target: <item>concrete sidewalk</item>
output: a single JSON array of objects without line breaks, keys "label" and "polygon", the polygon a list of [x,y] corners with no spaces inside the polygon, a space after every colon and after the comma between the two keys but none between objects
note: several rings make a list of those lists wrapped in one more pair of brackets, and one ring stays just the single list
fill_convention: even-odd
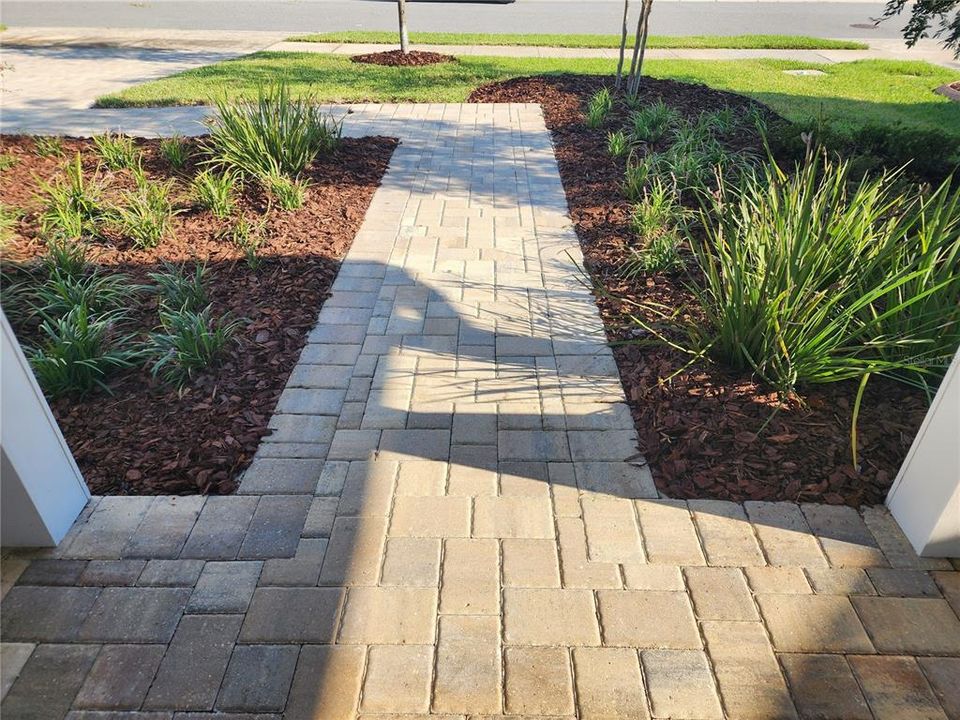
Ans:
[{"label": "concrete sidewalk", "polygon": [[[241,54],[258,50],[325,53],[353,55],[396,49],[393,44],[345,43],[307,43],[286,41],[287,33],[252,31],[223,31],[140,30],[101,28],[11,28],[0,35],[0,42],[7,47],[30,48],[51,46],[185,50]],[[770,58],[823,64],[870,59],[903,60],[921,60],[960,70],[960,63],[935,41],[925,40],[913,48],[907,48],[900,39],[870,41],[868,50],[702,49],[649,49],[646,56],[651,59],[726,60]],[[616,59],[618,51],[610,48],[572,48],[495,45],[445,45],[415,44],[415,49],[457,55],[556,58],[591,58]]]}]

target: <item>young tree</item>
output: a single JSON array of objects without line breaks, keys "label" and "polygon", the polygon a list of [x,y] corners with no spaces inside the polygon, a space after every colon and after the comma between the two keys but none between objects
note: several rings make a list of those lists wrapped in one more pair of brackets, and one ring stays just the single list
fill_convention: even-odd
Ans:
[{"label": "young tree", "polygon": [[409,53],[409,41],[406,18],[406,0],[398,0],[398,8],[399,28],[401,52],[404,53]]},{"label": "young tree", "polygon": [[625,60],[625,51],[628,33],[628,24],[629,0],[624,0],[624,7],[621,32],[621,39],[619,49],[619,55],[616,78],[616,83],[615,88],[619,91],[621,87],[623,75],[623,68]]},{"label": "young tree", "polygon": [[649,18],[652,10],[653,0],[642,0],[640,15],[638,19],[630,70],[626,90],[629,97],[636,97],[638,92],[641,79],[642,67],[649,30]]},{"label": "young tree", "polygon": [[[954,57],[960,58],[960,0],[917,0],[912,5],[908,22],[902,31],[908,47],[913,47],[921,38],[930,37],[928,30],[935,25],[936,29],[932,34],[933,38],[940,39],[944,47],[954,51]],[[907,0],[889,0],[881,20],[899,15],[907,4]]]}]

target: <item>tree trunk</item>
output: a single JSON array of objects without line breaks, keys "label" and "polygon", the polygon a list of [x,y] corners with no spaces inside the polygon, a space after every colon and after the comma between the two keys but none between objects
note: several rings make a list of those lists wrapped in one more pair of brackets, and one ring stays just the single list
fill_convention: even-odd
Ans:
[{"label": "tree trunk", "polygon": [[409,53],[409,41],[406,18],[406,0],[398,0],[398,13],[399,21],[400,43],[401,53]]},{"label": "tree trunk", "polygon": [[631,97],[635,97],[639,90],[643,62],[649,29],[649,18],[652,10],[653,0],[642,0],[640,17],[638,21],[634,52],[627,88],[627,94]]},{"label": "tree trunk", "polygon": [[629,0],[624,0],[624,8],[621,35],[621,40],[619,50],[619,55],[616,78],[616,84],[615,86],[618,91],[621,88],[623,76],[623,70],[625,59],[625,51],[628,32],[628,22]]}]

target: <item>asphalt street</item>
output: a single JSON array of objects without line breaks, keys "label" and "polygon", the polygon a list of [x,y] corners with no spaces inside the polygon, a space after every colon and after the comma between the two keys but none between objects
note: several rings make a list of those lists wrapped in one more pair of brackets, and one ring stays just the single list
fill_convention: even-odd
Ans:
[{"label": "asphalt street", "polygon": [[[0,21],[12,26],[85,27],[203,30],[258,30],[304,32],[358,29],[391,30],[396,27],[395,3],[390,0],[192,0],[153,0],[122,2],[111,0],[4,0],[0,9]],[[871,18],[879,17],[885,4],[878,2],[735,2],[658,0],[652,15],[652,33],[669,35],[769,33],[869,39],[898,37],[903,20],[895,19],[871,28]],[[414,2],[409,5],[409,23],[412,30],[443,31],[578,33],[617,33],[622,11],[621,0],[519,0],[506,5],[459,2]]]}]

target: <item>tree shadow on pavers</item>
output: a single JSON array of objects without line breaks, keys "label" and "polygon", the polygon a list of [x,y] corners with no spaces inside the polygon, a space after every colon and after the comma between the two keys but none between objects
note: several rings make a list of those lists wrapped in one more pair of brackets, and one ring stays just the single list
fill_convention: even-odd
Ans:
[{"label": "tree shadow on pavers", "polygon": [[[701,617],[700,626],[728,716],[796,717],[790,691],[799,705],[817,697],[825,668],[846,679],[847,669],[814,662],[816,658],[872,653],[874,638],[861,627],[860,607],[845,597],[858,592],[817,587],[815,577],[836,568],[890,565],[923,567],[886,511],[771,503],[647,500],[633,481],[635,471],[650,475],[636,457],[632,419],[618,415],[620,391],[613,359],[599,331],[584,339],[582,330],[600,326],[589,293],[572,278],[532,290],[516,279],[493,285],[431,274],[416,281],[401,269],[347,261],[343,266],[302,357],[325,345],[352,346],[351,374],[374,391],[396,384],[430,382],[428,401],[465,406],[462,413],[394,403],[387,393],[370,395],[364,408],[382,420],[363,427],[364,412],[342,430],[370,435],[332,437],[331,457],[303,489],[261,489],[255,494],[209,499],[187,523],[161,523],[182,562],[247,559],[243,545],[274,548],[257,559],[309,563],[291,543],[275,546],[276,530],[295,513],[283,503],[310,500],[310,512],[287,524],[306,547],[327,539],[316,573],[284,564],[284,582],[264,571],[243,622],[233,660],[257,646],[302,646],[296,668],[288,664],[279,684],[288,718],[353,716],[360,693],[367,645],[395,645],[402,632],[425,632],[403,642],[428,646],[438,644],[434,622],[425,630],[398,627],[424,602],[433,609],[441,582],[440,547],[445,537],[557,538],[556,515],[580,530],[574,543],[558,542],[564,579],[577,566],[618,564],[618,578],[638,557],[596,558],[584,532],[611,526],[640,543],[648,563],[732,572],[748,597],[749,608],[738,621]],[[114,558],[128,558],[128,542],[147,534],[149,514],[168,498],[108,498],[72,531],[63,553],[73,563],[48,576],[33,570],[4,602],[3,640],[78,643],[116,642],[87,621],[102,593],[96,587],[76,593],[88,557],[98,557],[98,536],[115,543]],[[432,540],[437,550],[408,606],[386,598],[394,539]],[[12,691],[18,704],[42,683],[49,664],[42,658],[26,669]],[[749,568],[795,569],[791,581],[808,584],[789,593],[785,580],[752,578]],[[164,591],[164,616],[172,629],[189,591]],[[637,499],[625,524],[614,524],[609,499]],[[103,579],[115,608],[123,578]],[[131,592],[123,621],[138,625],[129,608],[148,598]],[[168,546],[132,553],[133,557],[170,557]],[[480,297],[492,291],[493,301],[469,311],[470,293]],[[257,508],[273,496],[279,501],[257,522]],[[223,707],[227,681],[206,709]],[[515,520],[518,508],[523,515],[523,527],[500,525]],[[345,629],[343,624],[368,615],[372,620]],[[225,661],[213,673],[231,677]],[[349,290],[349,280],[359,281],[367,290]],[[611,467],[634,468],[619,478]],[[337,295],[356,292],[345,305]],[[597,454],[618,432],[620,440]],[[782,670],[769,645],[781,652]],[[320,372],[336,363],[317,361]]]}]

